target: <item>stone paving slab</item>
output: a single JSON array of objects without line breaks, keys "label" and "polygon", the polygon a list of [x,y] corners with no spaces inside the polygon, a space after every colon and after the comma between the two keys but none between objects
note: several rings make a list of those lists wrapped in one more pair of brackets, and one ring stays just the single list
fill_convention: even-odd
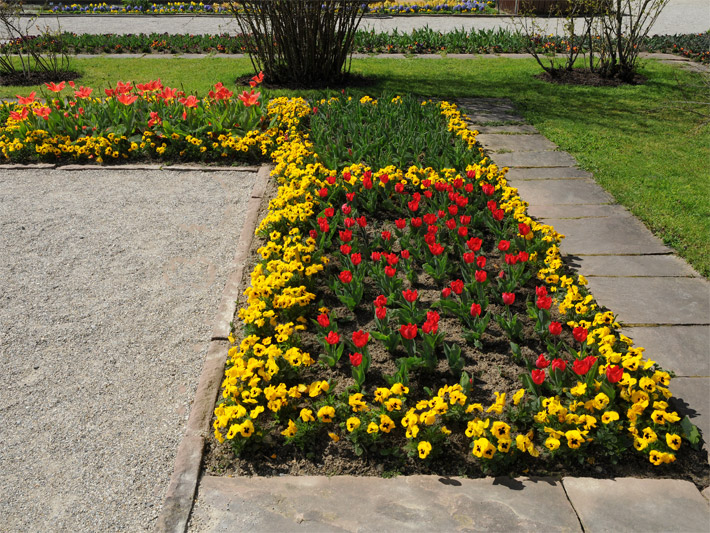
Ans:
[{"label": "stone paving slab", "polygon": [[622,328],[622,333],[634,340],[635,345],[646,348],[644,353],[646,357],[656,361],[668,370],[674,371],[678,377],[710,377],[710,326],[704,325],[700,326],[674,326],[636,327]]},{"label": "stone paving slab", "polygon": [[527,168],[532,167],[571,167],[577,164],[576,160],[569,154],[563,151],[530,151],[524,152],[500,153],[496,154],[494,160],[499,167],[523,167]]},{"label": "stone paving slab", "polygon": [[690,265],[675,255],[644,255],[624,256],[614,255],[612,256],[585,256],[575,259],[581,273],[588,277],[592,276],[613,277],[701,277]]},{"label": "stone paving slab", "polygon": [[547,219],[546,223],[552,224],[556,230],[566,236],[561,245],[562,252],[571,255],[624,254],[665,254],[671,251],[636,218],[627,216],[615,216],[603,218],[589,219]]},{"label": "stone paving slab", "polygon": [[710,523],[710,509],[707,502],[692,483],[680,480],[621,478],[613,480],[607,480],[588,478],[564,478],[563,483],[570,501],[578,514],[585,533],[638,531],[651,532],[696,532],[707,531]]},{"label": "stone paving slab", "polygon": [[472,129],[479,131],[480,134],[504,134],[518,136],[518,135],[537,134],[538,132],[534,126],[526,124],[522,124],[520,125],[504,125],[500,126],[488,125],[471,125]]},{"label": "stone paving slab", "polygon": [[593,178],[593,174],[573,166],[562,166],[564,167],[534,168],[511,168],[506,175],[508,179],[515,180],[537,180],[581,178]]},{"label": "stone paving slab", "polygon": [[548,151],[557,149],[557,146],[543,136],[538,134],[531,134],[522,136],[518,135],[494,134],[488,134],[482,133],[477,136],[477,140],[482,144],[485,149],[494,152],[504,150],[519,152],[530,151]]},{"label": "stone paving slab", "polygon": [[365,532],[502,531],[581,531],[578,521],[567,499],[561,483],[543,479],[469,479],[432,476],[410,476],[391,479],[343,476],[331,477],[313,476],[258,478],[225,478],[206,476],[201,481],[197,504],[194,510],[190,531],[251,531]]},{"label": "stone paving slab", "polygon": [[[539,219],[552,222],[552,219],[579,219],[598,218],[621,217],[633,218],[631,213],[622,206],[617,204],[611,204],[597,205],[574,204],[570,205],[533,205],[529,207],[528,214]],[[518,181],[514,186],[519,186]]]},{"label": "stone paving slab", "polygon": [[600,304],[606,306],[617,313],[620,321],[629,324],[710,324],[710,283],[700,278],[676,278],[662,277],[640,278],[622,278],[590,277],[588,287]]},{"label": "stone paving slab", "polygon": [[670,389],[674,396],[672,400],[673,405],[678,411],[681,416],[688,415],[692,423],[699,427],[705,441],[704,448],[707,451],[710,439],[710,378],[702,377],[677,377],[671,380]]},{"label": "stone paving slab", "polygon": [[583,204],[610,204],[615,203],[614,198],[598,185],[593,179],[570,179],[568,180],[548,180],[510,181],[510,185],[517,188],[521,197],[532,206],[537,205],[548,206],[552,205]]}]

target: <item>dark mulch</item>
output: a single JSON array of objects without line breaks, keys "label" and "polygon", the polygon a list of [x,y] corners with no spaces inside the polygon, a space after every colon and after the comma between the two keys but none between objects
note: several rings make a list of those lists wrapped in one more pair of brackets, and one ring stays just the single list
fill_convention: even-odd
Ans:
[{"label": "dark mulch", "polygon": [[602,78],[599,74],[588,69],[575,69],[570,71],[558,71],[554,76],[549,74],[548,72],[544,72],[535,76],[538,79],[552,83],[564,85],[579,85],[599,87],[616,87],[624,85],[643,85],[648,80],[643,76],[637,73],[631,81],[625,81],[618,78]]},{"label": "dark mulch", "polygon": [[63,70],[55,72],[31,72],[27,75],[21,72],[7,73],[0,74],[0,86],[29,86],[38,85],[51,82],[55,82],[75,80],[81,77],[80,73],[73,71]]},{"label": "dark mulch", "polygon": [[[376,81],[376,76],[365,76],[360,74],[344,73],[339,77],[330,81],[317,81],[309,83],[300,80],[286,81],[280,82],[268,77],[268,81],[263,82],[261,86],[270,89],[288,89],[292,90],[299,89],[343,89],[355,87],[370,87],[375,85]],[[248,86],[253,75],[246,75],[236,79],[234,83],[238,86]]]}]

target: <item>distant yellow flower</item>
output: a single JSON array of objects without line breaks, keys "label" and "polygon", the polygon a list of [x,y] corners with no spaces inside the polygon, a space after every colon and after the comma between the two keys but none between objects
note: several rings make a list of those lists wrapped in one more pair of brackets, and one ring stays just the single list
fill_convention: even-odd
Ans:
[{"label": "distant yellow flower", "polygon": [[418,445],[417,447],[420,459],[425,459],[430,453],[432,449],[432,447],[430,443],[426,441],[421,441]]},{"label": "distant yellow flower", "polygon": [[681,444],[681,438],[680,436],[676,434],[672,434],[668,433],[667,435],[666,433],[666,442],[669,447],[674,450],[678,450],[680,448]]},{"label": "distant yellow flower", "polygon": [[331,406],[324,406],[319,409],[317,416],[321,421],[326,423],[330,423],[335,415],[335,409]]},{"label": "distant yellow flower", "polygon": [[349,432],[353,432],[355,430],[360,427],[361,423],[360,419],[356,417],[351,417],[347,419],[346,423],[346,427]]}]

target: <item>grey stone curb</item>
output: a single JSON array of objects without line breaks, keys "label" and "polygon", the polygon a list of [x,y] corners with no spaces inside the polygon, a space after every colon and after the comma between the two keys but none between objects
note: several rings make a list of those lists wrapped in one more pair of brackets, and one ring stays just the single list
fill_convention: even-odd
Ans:
[{"label": "grey stone curb", "polygon": [[131,171],[154,170],[176,171],[195,172],[193,171],[210,172],[257,172],[260,167],[248,166],[218,166],[196,165],[174,165],[166,166],[158,164],[128,164],[113,166],[93,165],[71,164],[67,165],[45,164],[41,163],[39,164],[6,164],[0,165],[0,170],[48,170],[53,169],[63,171],[85,171],[108,170]]},{"label": "grey stone curb", "polygon": [[271,169],[270,165],[262,165],[259,169],[248,206],[244,225],[231,267],[232,273],[227,280],[216,316],[208,350],[189,417],[185,434],[179,446],[175,461],[175,466],[156,527],[157,532],[184,532],[187,526],[199,477],[203,451],[209,428],[212,412],[222,379],[228,346],[226,339],[230,331],[230,324],[236,311],[236,300],[239,294],[246,261],[257,224],[259,211]]}]

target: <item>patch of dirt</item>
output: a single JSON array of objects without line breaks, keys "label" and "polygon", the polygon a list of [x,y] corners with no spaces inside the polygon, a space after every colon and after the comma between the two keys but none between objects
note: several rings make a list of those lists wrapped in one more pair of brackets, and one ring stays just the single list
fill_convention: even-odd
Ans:
[{"label": "patch of dirt", "polygon": [[57,83],[61,81],[69,81],[78,79],[82,76],[78,72],[72,71],[61,71],[57,72],[31,72],[27,75],[19,72],[8,74],[0,74],[0,86],[30,86],[53,82]]},{"label": "patch of dirt", "polygon": [[541,73],[535,76],[535,78],[551,83],[565,85],[577,85],[601,87],[615,87],[625,85],[641,85],[646,83],[647,78],[637,73],[631,81],[626,81],[616,78],[602,78],[599,74],[588,69],[574,69],[570,71],[559,71],[553,76],[546,72]]},{"label": "patch of dirt", "polygon": [[[329,82],[324,82],[318,81],[310,84],[298,81],[287,81],[283,82],[271,81],[268,78],[260,85],[269,89],[344,89],[354,87],[367,87],[374,86],[376,82],[376,77],[350,73],[344,73],[339,78]],[[246,75],[236,79],[234,84],[240,87],[248,87],[253,75]]]}]

